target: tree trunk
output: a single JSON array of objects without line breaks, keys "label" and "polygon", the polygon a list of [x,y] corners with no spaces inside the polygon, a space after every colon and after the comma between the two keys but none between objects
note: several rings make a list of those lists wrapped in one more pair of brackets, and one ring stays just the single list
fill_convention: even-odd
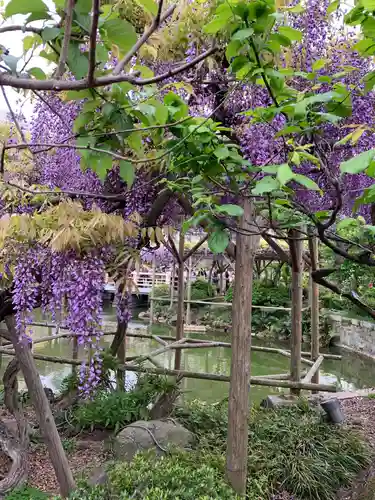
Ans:
[{"label": "tree trunk", "polygon": [[[177,305],[176,337],[176,341],[182,339],[184,334],[184,263],[183,259],[184,255],[184,236],[182,232],[180,232],[179,247],[178,277]],[[175,355],[175,370],[181,370],[181,350],[176,350]]]},{"label": "tree trunk", "polygon": [[75,487],[74,481],[65,452],[62,445],[51,410],[50,406],[33,359],[31,350],[28,344],[19,342],[18,335],[16,331],[14,316],[9,316],[5,318],[8,330],[11,336],[14,349],[23,374],[25,382],[37,416],[42,434],[46,442],[49,454],[59,485],[62,496],[66,497]]},{"label": "tree trunk", "polygon": [[[236,492],[245,496],[246,488],[248,445],[248,423],[249,401],[251,330],[252,281],[253,277],[254,255],[259,242],[259,236],[253,236],[237,233],[235,277],[232,310],[232,351],[228,417],[228,431],[226,461],[226,470],[228,478]],[[240,229],[253,231],[254,209],[252,202],[245,198],[243,202],[244,213],[240,221]]]}]

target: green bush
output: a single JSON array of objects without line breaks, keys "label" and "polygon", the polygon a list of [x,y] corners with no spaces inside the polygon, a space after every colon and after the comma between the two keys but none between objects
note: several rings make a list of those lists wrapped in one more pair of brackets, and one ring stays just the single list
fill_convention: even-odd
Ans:
[{"label": "green bush", "polygon": [[121,492],[123,498],[132,498],[140,500],[232,500],[237,498],[230,486],[224,481],[223,466],[224,462],[222,457],[211,454],[207,459],[201,454],[176,450],[162,457],[157,457],[153,451],[137,454],[130,464],[123,462],[114,466],[109,472],[110,487],[114,495]]},{"label": "green bush", "polygon": [[[272,306],[281,307],[290,305],[290,295],[289,288],[283,285],[273,286],[269,286],[262,282],[258,281],[253,281],[252,303],[253,305],[264,306]],[[230,287],[227,292],[225,298],[226,301],[231,302],[233,299],[233,289],[234,288]]]},{"label": "green bush", "polygon": [[170,295],[170,288],[166,283],[165,285],[161,285],[155,286],[154,291],[154,297],[169,297]]},{"label": "green bush", "polygon": [[[322,421],[319,413],[302,403],[290,408],[283,408],[276,411],[266,410],[253,410],[249,424],[249,442],[247,499],[254,500],[269,498],[281,486],[300,500],[332,500],[339,488],[350,483],[358,472],[367,465],[369,458],[369,451],[364,441],[349,429],[333,426]],[[199,402],[193,402],[182,409],[176,409],[176,416],[182,424],[199,437],[199,445],[216,453],[221,450],[224,456],[227,424],[227,408],[223,405],[208,406]],[[201,425],[206,419],[208,425]]]},{"label": "green bush", "polygon": [[50,497],[46,493],[31,487],[25,486],[20,488],[15,489],[11,492],[5,496],[5,500],[46,500]]},{"label": "green bush", "polygon": [[192,300],[203,300],[214,296],[214,288],[211,283],[205,280],[201,279],[197,279],[196,281],[192,282],[191,289],[191,296]]},{"label": "green bush", "polygon": [[153,375],[145,375],[139,378],[137,385],[133,390],[127,392],[119,391],[109,392],[99,391],[94,399],[85,401],[74,410],[74,421],[81,429],[92,429],[96,428],[113,430],[116,432],[130,423],[140,419],[144,419],[148,417],[148,413],[147,406],[154,401],[159,394],[170,392],[176,388],[175,383],[168,380],[167,378]]}]

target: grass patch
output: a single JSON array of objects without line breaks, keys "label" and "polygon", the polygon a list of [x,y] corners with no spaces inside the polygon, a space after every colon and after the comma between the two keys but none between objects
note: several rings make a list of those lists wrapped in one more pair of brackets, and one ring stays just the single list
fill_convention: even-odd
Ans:
[{"label": "grass patch", "polygon": [[[317,412],[302,402],[298,406],[280,409],[276,411],[252,410],[249,425],[249,435],[248,480],[247,493],[249,499],[267,498],[274,492],[281,487],[299,499],[316,500],[329,500],[335,498],[335,493],[341,486],[348,485],[360,470],[368,464],[369,451],[365,443],[351,430],[323,422]],[[224,452],[226,444],[227,409],[222,405],[206,405],[199,402],[193,402],[184,408],[176,410],[176,416],[182,424],[197,435],[201,447]]]}]

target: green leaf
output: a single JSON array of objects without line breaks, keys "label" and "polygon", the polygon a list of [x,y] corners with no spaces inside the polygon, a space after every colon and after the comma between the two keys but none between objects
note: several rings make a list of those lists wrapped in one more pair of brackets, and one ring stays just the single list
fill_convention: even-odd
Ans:
[{"label": "green leaf", "polygon": [[284,185],[291,181],[294,177],[294,174],[288,164],[284,164],[280,165],[278,170],[277,173],[277,178],[282,186],[283,185]]},{"label": "green leaf", "polygon": [[102,181],[104,181],[106,177],[107,173],[112,167],[112,156],[105,154],[97,154],[90,156],[90,160],[89,164],[90,166]]},{"label": "green leaf", "polygon": [[161,102],[156,101],[152,103],[155,109],[155,117],[158,123],[158,124],[163,125],[167,123],[169,112],[168,113],[168,108],[161,103]]},{"label": "green leaf", "polygon": [[294,178],[293,180],[311,190],[320,191],[322,191],[321,190],[317,184],[314,181],[307,177],[303,175],[299,174],[295,174]]},{"label": "green leaf", "polygon": [[18,14],[41,13],[45,12],[46,16],[48,11],[47,7],[42,0],[10,0],[8,4],[6,5],[5,10],[5,17],[9,17]]},{"label": "green leaf", "polygon": [[222,229],[218,229],[220,230],[217,230],[211,234],[208,240],[208,245],[210,250],[215,254],[221,253],[224,252],[228,245],[230,241],[230,238],[228,232]]},{"label": "green leaf", "polygon": [[236,57],[241,46],[241,42],[238,40],[233,40],[229,42],[226,48],[226,53],[225,51],[226,57],[228,62],[231,62],[232,57]]},{"label": "green leaf", "polygon": [[349,227],[350,226],[358,226],[359,222],[355,219],[349,218],[345,218],[337,223],[337,230],[341,230]]},{"label": "green leaf", "polygon": [[135,175],[134,167],[133,164],[127,161],[123,160],[121,160],[119,166],[120,164],[120,174],[121,178],[125,181],[129,189],[131,187],[134,181]]},{"label": "green leaf", "polygon": [[361,40],[354,45],[352,49],[358,52],[363,56],[370,56],[375,54],[375,41],[369,38],[364,38],[366,39]]},{"label": "green leaf", "polygon": [[280,187],[280,182],[276,179],[272,177],[268,176],[266,176],[256,183],[256,186],[253,188],[252,193],[256,195],[261,195],[265,193],[269,193],[278,190]]},{"label": "green leaf", "polygon": [[231,216],[240,216],[243,214],[243,210],[240,206],[232,204],[227,204],[216,207],[217,211],[223,213],[227,214]]},{"label": "green leaf", "polygon": [[331,2],[327,9],[327,15],[329,15],[334,12],[339,8],[340,4],[340,0],[333,0],[335,1]]},{"label": "green leaf", "polygon": [[88,14],[90,13],[92,8],[92,4],[91,0],[77,0],[75,4],[74,10],[79,14]]},{"label": "green leaf", "polygon": [[236,77],[240,80],[244,79],[249,77],[251,73],[253,68],[254,68],[254,64],[252,62],[248,62],[240,69],[236,72]]},{"label": "green leaf", "polygon": [[315,72],[316,71],[318,71],[325,67],[326,64],[330,62],[330,60],[328,59],[323,58],[315,61],[312,66],[312,70]]},{"label": "green leaf", "polygon": [[235,40],[242,41],[248,38],[253,35],[254,31],[254,29],[252,28],[248,28],[237,31],[232,37],[232,40]]},{"label": "green leaf", "polygon": [[221,160],[229,157],[230,156],[230,152],[228,148],[225,146],[220,146],[214,150],[214,154],[217,158]]},{"label": "green leaf", "polygon": [[18,62],[20,58],[18,58],[12,55],[6,55],[4,54],[1,56],[4,63],[10,68],[13,73],[16,73],[17,69]]},{"label": "green leaf", "polygon": [[341,163],[340,166],[340,170],[343,174],[347,173],[348,174],[357,174],[367,169],[369,165],[372,161],[375,155],[375,149],[371,149],[364,152],[351,158],[351,159]]},{"label": "green leaf", "polygon": [[102,27],[105,31],[107,36],[107,40],[110,46],[114,44],[118,46],[123,53],[127,52],[133,47],[137,40],[137,35],[133,26],[128,22],[124,20],[120,19],[109,19],[103,23]]},{"label": "green leaf", "polygon": [[280,26],[278,32],[282,35],[288,38],[289,40],[294,41],[298,41],[302,40],[302,34],[299,30],[292,28],[288,26]]},{"label": "green leaf", "polygon": [[83,129],[84,129],[87,124],[94,118],[95,114],[94,112],[83,112],[85,113],[80,113],[77,117],[74,122],[73,128],[73,132],[75,133],[79,132]]},{"label": "green leaf", "polygon": [[287,11],[293,13],[302,13],[306,10],[305,9],[300,3],[292,7],[288,8],[286,8]]},{"label": "green leaf", "polygon": [[375,9],[375,0],[362,0],[361,3],[362,6],[367,10],[374,11]]},{"label": "green leaf", "polygon": [[43,70],[37,67],[34,67],[30,69],[29,68],[28,72],[30,75],[39,80],[45,80],[46,78],[46,76]]},{"label": "green leaf", "polygon": [[25,24],[29,24],[30,23],[37,20],[47,20],[51,19],[51,16],[45,11],[35,11],[37,12],[32,12],[27,18]]},{"label": "green leaf", "polygon": [[291,134],[294,133],[298,133],[302,132],[303,129],[301,127],[291,125],[293,126],[289,126],[285,127],[275,134],[275,137],[278,137]]},{"label": "green leaf", "polygon": [[158,8],[158,7],[155,1],[153,0],[136,0],[136,4],[137,3],[146,11],[154,16],[157,14]]},{"label": "green leaf", "polygon": [[367,73],[364,78],[365,86],[365,92],[367,93],[374,89],[375,83],[375,71],[373,71],[368,73]]},{"label": "green leaf", "polygon": [[86,56],[81,52],[79,43],[69,43],[67,62],[70,70],[76,78],[76,79],[80,79],[86,76],[88,71],[88,60]]},{"label": "green leaf", "polygon": [[43,41],[47,42],[53,40],[58,37],[61,31],[59,28],[51,28],[47,27],[45,28],[44,28],[41,35],[43,40]]},{"label": "green leaf", "polygon": [[88,90],[84,90],[80,91],[69,91],[65,93],[66,100],[82,100],[88,98],[92,98],[92,95],[90,91]]},{"label": "green leaf", "polygon": [[32,48],[37,45],[40,45],[41,41],[42,41],[39,35],[30,35],[23,38],[23,48],[25,52],[26,52]]}]

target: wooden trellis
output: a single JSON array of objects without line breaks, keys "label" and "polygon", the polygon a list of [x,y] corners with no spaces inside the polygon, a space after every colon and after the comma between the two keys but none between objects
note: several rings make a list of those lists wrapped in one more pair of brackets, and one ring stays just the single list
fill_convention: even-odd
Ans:
[{"label": "wooden trellis", "polygon": [[[310,278],[310,304],[302,308],[301,276],[303,271],[302,254],[303,250],[301,242],[294,238],[294,248],[300,263],[299,268],[292,270],[292,304],[291,308],[267,306],[251,306],[265,310],[277,310],[290,311],[292,315],[291,350],[272,347],[251,346],[251,351],[265,352],[290,358],[290,373],[274,374],[251,377],[250,384],[271,387],[289,388],[293,392],[298,394],[301,390],[333,392],[337,390],[335,384],[319,384],[319,371],[324,359],[341,360],[341,356],[328,353],[320,353],[319,344],[319,288]],[[186,371],[181,369],[181,352],[186,349],[231,348],[231,343],[212,340],[205,340],[184,337],[184,311],[185,305],[197,304],[212,305],[220,307],[231,307],[231,303],[199,300],[192,300],[189,291],[192,279],[187,282],[188,297],[185,299],[184,269],[186,260],[189,264],[189,277],[191,278],[192,263],[192,256],[195,250],[199,248],[198,244],[184,256],[184,241],[181,235],[178,252],[174,246],[175,252],[179,254],[178,269],[178,276],[179,280],[177,297],[164,297],[157,298],[151,295],[151,311],[155,301],[171,303],[175,302],[179,305],[176,332],[176,336],[162,335],[154,335],[150,333],[127,333],[128,337],[154,340],[161,346],[148,353],[137,356],[127,356],[119,367],[120,371],[146,372],[206,380],[229,382],[231,377],[225,375]],[[311,315],[311,352],[301,352],[301,327],[302,313],[309,311]],[[32,354],[36,359],[76,366],[80,364],[73,346],[73,354],[72,359],[43,355],[36,353]],[[311,272],[318,268],[318,248],[316,239],[310,237],[309,244],[309,257]],[[175,369],[166,368],[161,365],[156,358],[166,352],[175,352]],[[33,344],[44,342],[60,338],[76,337],[67,331],[57,335],[44,337],[35,340]],[[269,250],[258,253],[260,260],[277,260],[275,253]],[[4,344],[0,349],[0,354],[15,355],[9,345]],[[57,325],[39,322],[33,325],[53,327]],[[153,366],[144,366],[145,361],[150,362]],[[153,267],[153,277],[155,274],[155,261]],[[109,332],[104,335],[112,335],[116,332]],[[307,366],[307,371],[302,369],[302,365]],[[152,313],[150,322],[152,325]]]}]

